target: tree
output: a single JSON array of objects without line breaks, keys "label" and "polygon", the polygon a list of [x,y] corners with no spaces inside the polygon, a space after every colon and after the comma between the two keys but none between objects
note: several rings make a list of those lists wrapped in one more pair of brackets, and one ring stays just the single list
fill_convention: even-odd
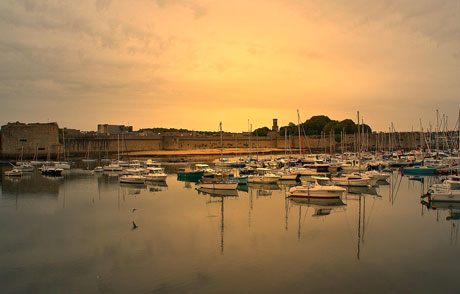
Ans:
[{"label": "tree", "polygon": [[[304,128],[306,135],[319,135],[323,132],[328,134],[333,130],[336,134],[340,134],[344,130],[346,134],[352,134],[358,132],[358,128],[354,121],[350,119],[346,119],[341,121],[331,120],[328,116],[322,115],[313,116],[302,124],[300,126]],[[290,135],[298,135],[298,125],[290,122],[288,126],[284,126],[280,128],[279,134],[283,136],[286,132]],[[361,130],[364,134],[364,132],[373,132],[369,125],[363,124]]]},{"label": "tree", "polygon": [[306,134],[309,135],[320,135],[324,128],[326,124],[330,122],[332,120],[327,116],[323,115],[319,115],[317,116],[313,116],[302,124]]},{"label": "tree", "polygon": [[287,135],[298,135],[298,129],[297,125],[291,122],[287,125],[289,126],[284,126],[280,128],[279,134],[283,136],[285,136],[285,132],[287,132]]},{"label": "tree", "polygon": [[271,130],[267,127],[261,127],[263,128],[259,128],[253,131],[253,135],[262,136],[267,136],[270,131]]}]

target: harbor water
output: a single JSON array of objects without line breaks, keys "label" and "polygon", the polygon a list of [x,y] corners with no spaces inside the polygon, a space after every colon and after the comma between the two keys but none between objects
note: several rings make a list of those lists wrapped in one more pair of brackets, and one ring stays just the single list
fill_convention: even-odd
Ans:
[{"label": "harbor water", "polygon": [[405,177],[395,170],[389,180],[372,189],[364,188],[352,189],[345,193],[341,203],[319,203],[294,201],[285,197],[290,184],[241,186],[236,193],[228,195],[212,195],[196,191],[194,183],[180,182],[172,172],[164,183],[150,183],[146,185],[121,185],[117,174],[105,173],[96,174],[82,169],[71,169],[58,178],[45,177],[35,172],[18,179],[5,178],[3,171],[10,168],[6,164],[2,168],[0,203],[0,293],[451,293],[458,292],[460,245],[458,241],[459,210],[454,205],[429,209],[421,204],[421,196],[436,177]]}]

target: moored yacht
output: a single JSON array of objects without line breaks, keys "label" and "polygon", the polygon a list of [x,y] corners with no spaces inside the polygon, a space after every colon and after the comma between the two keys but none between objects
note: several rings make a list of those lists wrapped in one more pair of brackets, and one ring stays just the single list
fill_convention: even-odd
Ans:
[{"label": "moored yacht", "polygon": [[23,176],[23,174],[22,170],[15,168],[11,169],[13,170],[5,171],[5,176],[14,177],[19,177]]},{"label": "moored yacht", "polygon": [[103,170],[106,171],[122,171],[123,169],[119,164],[118,162],[111,162],[110,164],[103,167]]},{"label": "moored yacht", "polygon": [[151,167],[146,170],[148,170],[148,174],[145,175],[145,179],[149,181],[165,181],[167,176],[167,175],[162,168],[157,168]]},{"label": "moored yacht", "polygon": [[323,177],[312,177],[315,179],[315,183],[312,185],[307,185],[297,186],[290,188],[289,193],[289,197],[294,198],[316,198],[327,199],[340,198],[346,190],[345,188],[337,186],[331,185],[322,185],[318,182],[323,181],[329,181],[329,178]]},{"label": "moored yacht", "polygon": [[133,175],[129,174],[131,175],[124,175],[120,176],[119,181],[120,183],[135,184],[144,184],[144,183],[146,179],[144,176],[140,175]]},{"label": "moored yacht", "polygon": [[335,185],[344,186],[357,186],[364,187],[373,186],[377,183],[378,179],[372,179],[366,176],[356,173],[352,174],[349,174],[343,175],[339,177],[332,177],[331,180]]},{"label": "moored yacht", "polygon": [[257,168],[256,170],[257,174],[248,176],[248,183],[275,183],[280,179],[280,175],[275,175],[271,169],[265,168]]},{"label": "moored yacht", "polygon": [[451,176],[441,184],[433,185],[430,189],[428,193],[430,197],[431,201],[439,201],[456,202],[460,202],[460,176]]},{"label": "moored yacht", "polygon": [[234,181],[231,181],[223,179],[208,179],[204,178],[199,182],[197,184],[197,189],[202,189],[223,190],[236,190],[238,186],[238,182]]}]

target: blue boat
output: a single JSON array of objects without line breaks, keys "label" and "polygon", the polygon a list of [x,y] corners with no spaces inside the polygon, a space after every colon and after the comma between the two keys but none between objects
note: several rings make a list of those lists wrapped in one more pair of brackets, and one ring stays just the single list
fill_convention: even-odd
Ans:
[{"label": "blue boat", "polygon": [[179,181],[183,181],[196,182],[202,178],[204,174],[204,171],[195,171],[191,172],[178,172],[177,174],[177,178]]},{"label": "blue boat", "polygon": [[419,166],[415,166],[417,167],[409,167],[403,168],[403,174],[408,175],[422,175],[427,176],[434,175],[434,174],[436,170],[435,168]]},{"label": "blue boat", "polygon": [[233,181],[237,181],[240,184],[247,184],[248,182],[248,176],[242,176],[240,177],[229,177],[229,180]]}]

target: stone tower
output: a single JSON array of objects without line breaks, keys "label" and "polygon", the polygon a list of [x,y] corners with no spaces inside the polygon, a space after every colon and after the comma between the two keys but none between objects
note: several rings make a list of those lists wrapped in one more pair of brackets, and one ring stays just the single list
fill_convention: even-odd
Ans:
[{"label": "stone tower", "polygon": [[277,119],[273,119],[273,122],[272,131],[277,132],[278,132],[279,129],[278,128]]}]

